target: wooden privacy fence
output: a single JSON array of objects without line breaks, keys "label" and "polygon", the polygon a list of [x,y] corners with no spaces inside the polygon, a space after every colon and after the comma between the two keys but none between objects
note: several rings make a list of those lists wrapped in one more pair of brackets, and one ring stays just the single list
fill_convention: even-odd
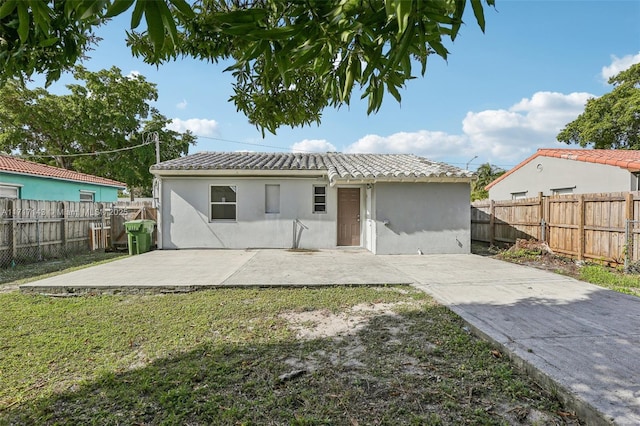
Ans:
[{"label": "wooden privacy fence", "polygon": [[640,260],[640,192],[628,193],[576,194],[546,197],[541,194],[535,198],[520,200],[473,202],[471,208],[471,239],[491,243],[514,243],[517,238],[534,239],[546,242],[553,251],[580,259],[592,259],[621,264]]},{"label": "wooden privacy fence", "polygon": [[145,205],[126,205],[106,203],[66,202],[34,200],[0,199],[0,266],[6,266],[18,263],[29,263],[51,258],[63,257],[71,254],[96,250],[114,248],[117,236],[122,241],[121,233],[124,237],[124,248],[126,248],[126,235],[123,223],[143,214],[148,218],[156,218],[155,209]]}]

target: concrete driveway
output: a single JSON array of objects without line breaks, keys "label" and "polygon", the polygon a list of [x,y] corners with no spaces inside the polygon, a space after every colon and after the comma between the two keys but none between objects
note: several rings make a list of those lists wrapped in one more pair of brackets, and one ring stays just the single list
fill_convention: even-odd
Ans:
[{"label": "concrete driveway", "polygon": [[640,298],[618,293],[552,273],[473,255],[375,256],[364,250],[346,249],[314,252],[294,252],[283,250],[200,250],[156,251],[27,284],[20,287],[23,292],[74,293],[97,291],[110,293],[150,291],[189,291],[200,288],[227,286],[303,286],[326,285],[412,284],[430,294],[465,319],[476,332],[492,341],[549,389],[553,390],[589,424],[640,425]]}]

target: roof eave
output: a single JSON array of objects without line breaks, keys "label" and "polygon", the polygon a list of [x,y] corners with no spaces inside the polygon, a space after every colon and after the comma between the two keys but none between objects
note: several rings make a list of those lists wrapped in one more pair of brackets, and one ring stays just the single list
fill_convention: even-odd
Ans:
[{"label": "roof eave", "polygon": [[346,177],[333,179],[331,183],[332,186],[342,184],[365,184],[388,183],[470,183],[473,178],[469,177],[433,176],[427,177],[410,177],[390,177],[368,178],[350,178]]},{"label": "roof eave", "polygon": [[0,170],[0,173],[12,174],[17,175],[33,177],[45,179],[49,179],[69,182],[87,184],[91,185],[111,187],[119,189],[125,189],[127,188],[126,184],[118,185],[119,184],[101,183],[93,182],[81,180],[73,179],[51,176],[47,176],[33,173],[12,171],[6,170]]},{"label": "roof eave", "polygon": [[307,177],[311,176],[316,177],[320,176],[323,177],[327,174],[327,170],[317,169],[289,170],[242,169],[150,169],[150,172],[157,177],[201,176],[212,177],[233,177],[237,176],[248,177],[265,177],[294,176]]}]

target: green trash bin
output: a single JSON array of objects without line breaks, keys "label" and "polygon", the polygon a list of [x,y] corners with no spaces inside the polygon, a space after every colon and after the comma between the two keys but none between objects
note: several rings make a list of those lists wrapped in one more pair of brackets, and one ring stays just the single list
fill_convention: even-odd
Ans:
[{"label": "green trash bin", "polygon": [[152,220],[132,220],[124,223],[128,238],[129,255],[139,254],[147,252],[151,249],[152,235],[155,226],[155,222]]}]

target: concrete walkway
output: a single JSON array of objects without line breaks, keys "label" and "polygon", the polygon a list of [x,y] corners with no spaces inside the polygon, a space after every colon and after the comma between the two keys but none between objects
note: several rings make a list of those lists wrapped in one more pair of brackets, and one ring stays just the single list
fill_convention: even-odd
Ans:
[{"label": "concrete walkway", "polygon": [[19,286],[23,292],[65,293],[100,292],[113,293],[151,291],[172,292],[224,286],[304,286],[325,285],[412,284],[430,294],[462,317],[477,332],[500,346],[525,369],[550,389],[557,389],[558,395],[590,424],[640,425],[640,298],[621,294],[552,273],[473,255],[375,256],[364,250],[346,249],[314,252],[294,252],[283,250],[198,250],[156,251]]},{"label": "concrete walkway", "polygon": [[557,389],[559,396],[589,424],[640,425],[640,298],[618,293],[553,273],[472,255],[444,255],[440,256],[407,256],[389,257],[385,260],[413,278],[416,285],[450,308],[464,319],[478,332],[501,346],[512,358],[549,389]]}]

